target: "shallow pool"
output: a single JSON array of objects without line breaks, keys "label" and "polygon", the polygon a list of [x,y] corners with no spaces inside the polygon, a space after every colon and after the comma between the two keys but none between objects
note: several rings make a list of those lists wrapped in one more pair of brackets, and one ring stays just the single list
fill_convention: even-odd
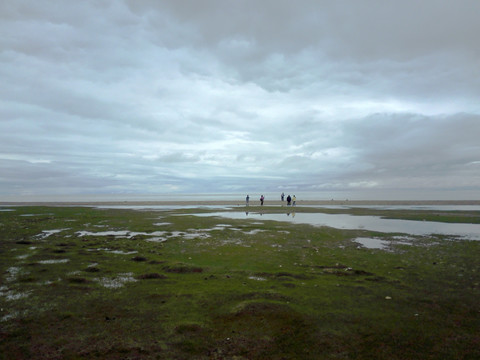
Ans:
[{"label": "shallow pool", "polygon": [[376,216],[358,216],[343,214],[305,213],[273,214],[268,214],[237,212],[214,212],[212,213],[199,213],[194,215],[203,217],[210,216],[214,216],[235,219],[251,219],[257,221],[260,219],[264,220],[283,221],[300,224],[307,224],[317,226],[326,226],[341,229],[361,229],[389,233],[401,233],[413,235],[427,235],[432,234],[449,235],[472,240],[480,240],[480,224],[448,223],[425,221],[418,221],[395,219],[387,219]]}]

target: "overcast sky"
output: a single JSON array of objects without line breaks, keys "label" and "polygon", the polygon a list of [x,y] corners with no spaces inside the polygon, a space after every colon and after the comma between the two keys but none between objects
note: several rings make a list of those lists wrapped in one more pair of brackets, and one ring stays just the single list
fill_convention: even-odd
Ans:
[{"label": "overcast sky", "polygon": [[0,1],[0,199],[40,195],[196,193],[207,192],[238,192],[242,193],[320,191],[327,195],[340,191],[371,196],[376,193],[399,199],[412,194],[427,198],[427,193],[454,199],[480,199],[480,0],[329,0],[236,0],[199,1],[87,0],[16,0]]}]

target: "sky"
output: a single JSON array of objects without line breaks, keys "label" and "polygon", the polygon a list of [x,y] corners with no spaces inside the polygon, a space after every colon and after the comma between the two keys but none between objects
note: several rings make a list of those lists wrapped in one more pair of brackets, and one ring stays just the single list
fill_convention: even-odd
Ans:
[{"label": "sky", "polygon": [[334,0],[205,0],[199,1],[157,0],[17,0],[0,2],[0,200],[25,199],[41,196],[53,196],[217,193],[316,192],[327,198],[346,195],[356,198],[479,200],[480,196],[480,21],[480,0]]}]

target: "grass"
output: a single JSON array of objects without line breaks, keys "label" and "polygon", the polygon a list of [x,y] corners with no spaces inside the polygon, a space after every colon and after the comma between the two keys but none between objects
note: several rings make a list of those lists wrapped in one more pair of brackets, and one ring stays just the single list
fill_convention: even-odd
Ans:
[{"label": "grass", "polygon": [[[0,212],[0,359],[393,359],[480,359],[480,269],[478,265],[480,241],[455,241],[440,235],[415,237],[410,245],[392,242],[388,251],[359,247],[352,239],[359,237],[378,237],[389,241],[393,235],[361,230],[345,230],[269,221],[256,224],[249,221],[192,216],[200,209],[169,211],[143,211],[65,207],[14,207],[14,211]],[[466,222],[479,216],[473,212],[444,212],[384,211],[375,215],[409,219]],[[135,232],[127,236],[107,235],[106,231]],[[354,214],[372,214],[373,209],[351,209]],[[265,207],[262,211],[287,211],[283,209]],[[318,210],[298,207],[297,212]]]}]

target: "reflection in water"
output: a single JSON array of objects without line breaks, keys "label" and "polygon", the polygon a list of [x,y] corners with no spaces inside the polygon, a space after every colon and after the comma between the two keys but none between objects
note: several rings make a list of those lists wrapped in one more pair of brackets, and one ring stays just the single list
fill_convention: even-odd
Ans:
[{"label": "reflection in water", "polygon": [[[376,216],[357,216],[344,214],[304,213],[293,216],[293,213],[281,214],[269,214],[249,213],[247,218],[254,219],[259,216],[263,216],[263,220],[284,221],[301,224],[308,224],[316,226],[326,226],[341,229],[362,229],[387,233],[401,233],[415,235],[425,235],[434,234],[458,236],[465,239],[480,240],[480,224],[448,223],[394,219],[387,219]],[[245,219],[246,215],[242,212],[216,212],[212,213],[194,214],[197,216],[217,216],[234,219]]]}]

